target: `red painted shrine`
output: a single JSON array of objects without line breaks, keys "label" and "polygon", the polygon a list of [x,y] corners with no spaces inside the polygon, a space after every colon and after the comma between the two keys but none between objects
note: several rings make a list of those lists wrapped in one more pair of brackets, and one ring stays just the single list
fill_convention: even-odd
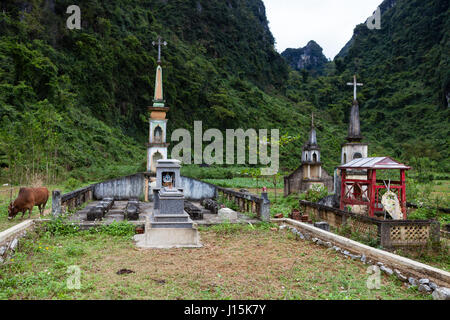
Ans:
[{"label": "red painted shrine", "polygon": [[[407,220],[406,209],[406,190],[405,171],[411,168],[394,160],[389,157],[373,157],[371,158],[358,158],[338,167],[341,171],[341,186],[340,209],[343,210],[346,205],[362,205],[368,207],[368,213],[370,217],[374,217],[375,213],[384,211],[381,201],[382,196],[381,191],[390,187],[390,190],[396,194],[400,204],[403,215],[403,219]],[[400,174],[400,181],[391,181],[388,187],[385,180],[377,180],[377,170],[399,170]],[[366,172],[366,179],[353,179],[352,176],[356,172]]]}]

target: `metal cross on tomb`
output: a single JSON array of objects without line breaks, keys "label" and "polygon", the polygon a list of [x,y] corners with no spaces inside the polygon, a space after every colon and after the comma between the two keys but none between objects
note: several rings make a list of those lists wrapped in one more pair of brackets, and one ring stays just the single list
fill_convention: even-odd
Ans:
[{"label": "metal cross on tomb", "polygon": [[363,86],[363,84],[361,83],[357,83],[356,79],[356,75],[354,75],[354,78],[353,83],[347,83],[347,85],[352,86],[354,86],[354,100],[357,100],[357,86]]},{"label": "metal cross on tomb", "polygon": [[158,37],[158,41],[156,42],[154,41],[152,42],[153,46],[158,45],[158,61],[156,62],[161,63],[161,45],[167,46],[167,42],[166,41],[162,42],[162,39],[159,35]]}]

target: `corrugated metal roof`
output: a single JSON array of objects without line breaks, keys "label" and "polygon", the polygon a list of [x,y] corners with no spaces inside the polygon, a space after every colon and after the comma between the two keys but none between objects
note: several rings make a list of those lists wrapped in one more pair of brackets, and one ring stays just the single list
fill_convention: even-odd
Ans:
[{"label": "corrugated metal roof", "polygon": [[339,167],[339,169],[404,169],[408,170],[412,168],[396,161],[389,157],[369,157],[367,158],[358,158],[351,161]]}]

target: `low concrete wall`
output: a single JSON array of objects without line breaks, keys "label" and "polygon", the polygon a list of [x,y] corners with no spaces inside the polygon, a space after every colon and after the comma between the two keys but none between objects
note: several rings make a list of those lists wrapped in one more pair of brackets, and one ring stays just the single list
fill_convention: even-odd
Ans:
[{"label": "low concrete wall", "polygon": [[144,189],[145,181],[143,172],[137,174],[128,176],[110,180],[93,185],[95,199],[102,199],[106,197],[110,197],[116,200],[127,200],[131,198],[143,198],[144,194]]},{"label": "low concrete wall", "polygon": [[419,278],[429,278],[439,285],[446,286],[450,286],[450,272],[433,267],[395,254],[382,250],[368,246],[358,242],[315,227],[311,225],[290,219],[282,218],[284,219],[271,219],[272,222],[279,223],[286,223],[295,227],[301,231],[309,234],[324,241],[328,241],[335,245],[348,250],[353,253],[362,254],[375,261],[380,261],[393,269],[397,269],[408,275]]},{"label": "low concrete wall", "polygon": [[[68,209],[73,209],[80,206],[85,202],[94,199],[113,198],[116,200],[127,200],[131,198],[144,199],[146,173],[137,173],[137,174],[110,180],[91,185],[69,193],[61,195],[58,190],[53,191],[52,214],[56,216]],[[222,188],[212,184],[188,177],[181,176],[181,184],[184,191],[185,200],[196,201],[212,198],[217,198],[219,190],[235,199],[242,210],[251,211],[257,214],[260,219],[267,221],[270,219],[270,202],[266,199],[258,197],[254,195],[237,192],[230,189]],[[153,191],[149,188],[149,199],[153,201]]]},{"label": "low concrete wall", "polygon": [[[143,198],[145,191],[145,175],[143,172],[132,175],[106,181],[95,184],[61,195],[58,190],[53,191],[52,213],[56,216],[67,209],[73,209],[90,200],[97,199],[102,199],[106,197],[110,197],[116,200],[127,200],[131,198]],[[217,186],[192,178],[182,176],[181,178],[186,200],[192,200],[197,201],[209,198],[215,198],[217,195]],[[152,200],[152,190],[149,188],[149,199]]]},{"label": "low concrete wall", "polygon": [[187,177],[181,176],[181,183],[184,190],[184,195],[187,200],[201,200],[211,198],[215,198],[217,194],[217,186],[195,179]]},{"label": "low concrete wall", "polygon": [[270,221],[270,202],[267,193],[263,193],[261,197],[253,194],[240,192],[225,188],[217,187],[218,194],[230,201],[232,201],[239,206],[240,212],[251,212],[256,214],[258,218],[264,221]]},{"label": "low concrete wall", "polygon": [[362,235],[366,235],[372,238],[376,238],[379,244],[386,248],[424,246],[430,241],[433,243],[439,243],[440,239],[439,222],[432,220],[383,220],[369,217],[310,202],[304,200],[300,200],[299,205],[302,212],[314,220],[327,221],[333,227],[338,228],[346,226],[350,228],[352,232],[357,232]]},{"label": "low concrete wall", "polygon": [[17,248],[18,242],[20,238],[26,235],[26,233],[34,228],[34,222],[31,218],[6,230],[0,233],[0,264],[7,260],[7,258],[10,254],[12,252]]},{"label": "low concrete wall", "polygon": [[[130,198],[141,198],[144,196],[145,180],[144,173],[138,173],[138,174],[127,176],[103,182],[93,185],[94,189],[94,199],[101,199],[107,197],[112,197],[116,200],[126,200]],[[208,198],[214,198],[216,194],[217,186],[192,178],[182,176],[181,179],[185,197],[188,200],[200,200]],[[152,194],[151,189],[148,194]]]}]

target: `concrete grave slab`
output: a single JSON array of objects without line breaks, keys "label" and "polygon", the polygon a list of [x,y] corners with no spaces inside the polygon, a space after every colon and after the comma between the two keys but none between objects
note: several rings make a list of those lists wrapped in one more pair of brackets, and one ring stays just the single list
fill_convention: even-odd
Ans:
[{"label": "concrete grave slab", "polygon": [[218,212],[218,217],[223,219],[234,220],[232,221],[237,220],[238,216],[237,217],[237,212],[229,208],[221,208]]}]

